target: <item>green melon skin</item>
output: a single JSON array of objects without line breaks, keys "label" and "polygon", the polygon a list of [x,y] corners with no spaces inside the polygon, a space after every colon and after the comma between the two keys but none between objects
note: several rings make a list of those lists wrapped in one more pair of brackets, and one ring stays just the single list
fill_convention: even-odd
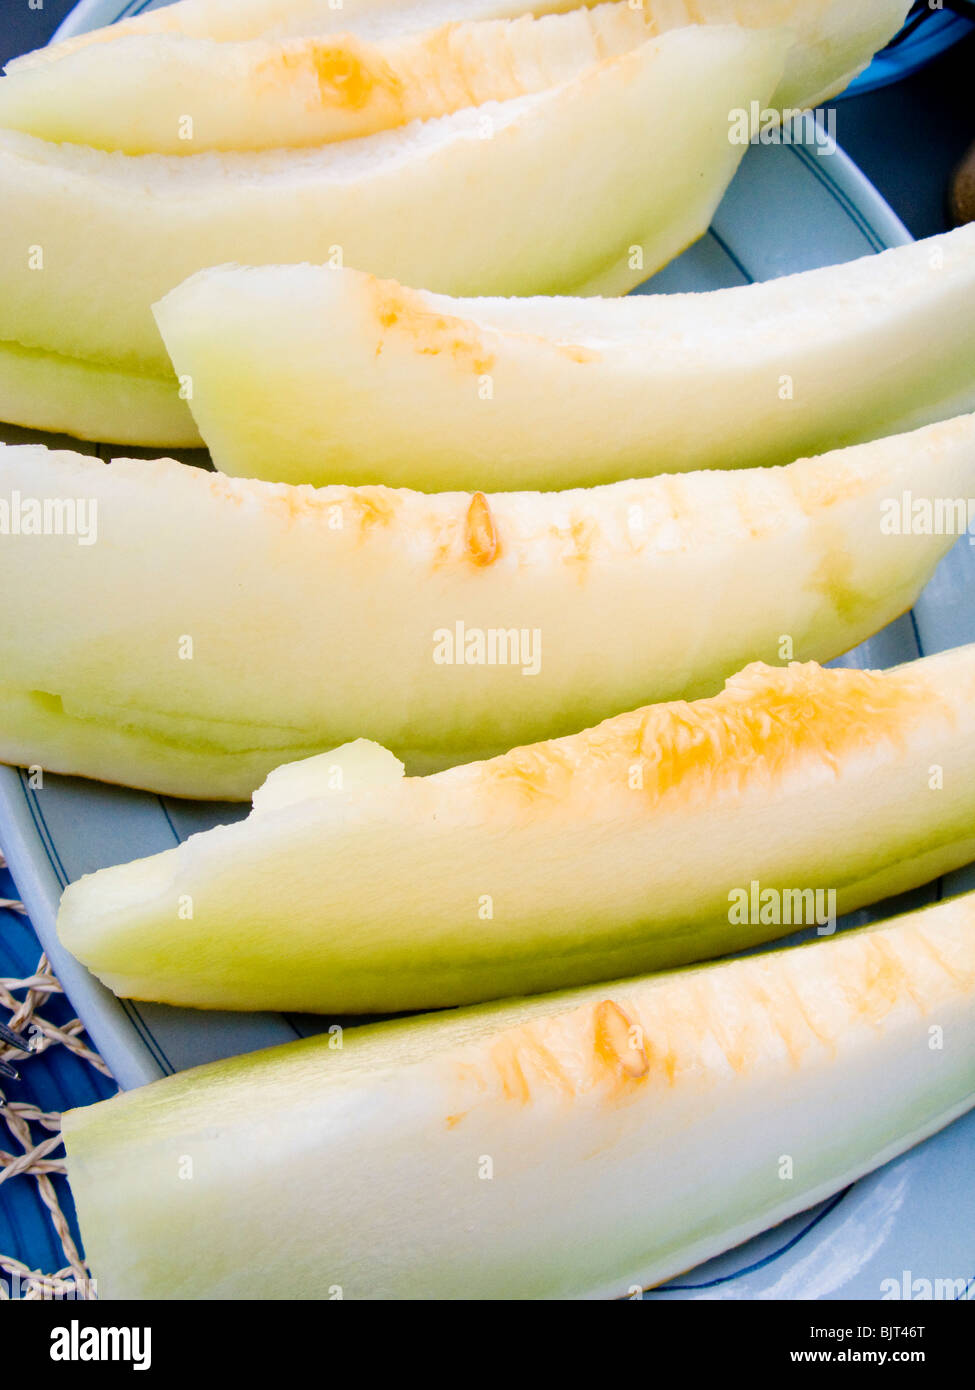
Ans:
[{"label": "green melon skin", "polygon": [[0,498],[97,507],[97,541],[86,546],[77,535],[5,534],[0,545],[0,589],[6,597],[0,637],[0,759],[190,797],[245,800],[279,764],[365,736],[389,748],[418,774],[574,731],[646,703],[712,694],[748,661],[830,660],[907,610],[955,537],[949,532],[884,532],[885,505],[908,494],[916,502],[975,497],[975,416],[967,417],[776,469],[692,473],[558,493],[428,494],[381,488],[313,488],[227,478],[168,460],[101,462],[28,445],[0,449]]},{"label": "green melon skin", "polygon": [[201,448],[202,442],[187,403],[179,396],[179,384],[171,372],[165,375],[146,375],[9,342],[0,342],[0,420],[31,429],[40,429],[101,442],[164,448]]},{"label": "green melon skin", "polygon": [[217,466],[226,473],[296,483],[375,483],[422,488],[562,488],[693,469],[784,464],[800,456],[903,431],[975,408],[975,223],[950,233],[834,267],[709,293],[602,299],[456,299],[409,289],[350,269],[305,266],[223,267],[195,275],[155,307],[157,320],[177,371],[193,381],[192,410]]},{"label": "green melon skin", "polygon": [[[344,0],[340,7],[331,0],[183,0],[179,3],[56,44],[14,60],[4,70],[19,77],[55,64],[67,91],[104,70],[66,63],[68,58],[103,48],[111,52],[132,53],[131,40],[153,39],[158,52],[160,40],[212,40],[224,46],[249,41],[274,42],[312,35],[352,33],[373,40],[413,34],[453,21],[510,19],[522,15],[551,15],[577,9],[576,0],[417,0],[405,6],[396,0]],[[898,30],[911,7],[908,0],[750,0],[642,0],[639,8],[657,33],[688,25],[784,26],[794,39],[772,103],[779,108],[814,106],[843,90]],[[47,117],[42,96],[61,102],[53,87],[21,88],[34,99],[33,122],[42,123]],[[117,69],[106,69],[97,94],[106,101],[106,87],[124,82]],[[82,117],[86,93],[77,93]],[[146,75],[149,82],[161,80],[158,73]],[[8,116],[17,110],[11,98]]]},{"label": "green melon skin", "polygon": [[[746,147],[729,140],[729,111],[769,97],[781,75],[786,39],[782,32],[729,27],[675,29],[548,91],[321,148],[186,156],[131,156],[41,141],[16,131],[0,130],[0,339],[142,372],[167,373],[170,366],[150,309],[153,302],[199,269],[220,263],[341,262],[449,293],[504,294],[571,292],[598,280],[621,292],[632,287],[702,234]],[[688,109],[684,97],[692,85],[702,96]]]},{"label": "green melon skin", "polygon": [[[453,1013],[346,1030],[192,1070],[63,1116],[68,1168],[87,1253],[102,1299],[570,1299],[631,1297],[812,1206],[944,1126],[975,1102],[975,899],[970,895],[829,940],[711,966]],[[936,1026],[945,1045],[931,1047]]]},{"label": "green melon skin", "polygon": [[[755,664],[732,678],[716,698],[651,707],[611,719],[595,729],[424,778],[403,778],[399,760],[369,744],[344,749],[277,771],[257,794],[247,820],[197,835],[168,852],[84,877],[65,890],[57,923],[62,943],[112,990],[123,996],[208,1008],[364,1013],[439,1007],[569,986],[713,957],[789,934],[797,912],[732,914],[730,893],[751,884],[835,891],[835,911],[841,914],[924,883],[975,858],[975,645],[886,672],[870,673],[795,663],[784,669]],[[358,772],[363,747],[372,751],[367,783]],[[933,790],[932,769],[941,767],[943,785]]]},{"label": "green melon skin", "polygon": [[[218,19],[207,38],[167,29],[120,25],[94,42],[58,44],[48,53],[13,61],[0,85],[0,124],[44,138],[130,153],[192,154],[211,149],[244,150],[303,146],[351,137],[544,88],[658,34],[692,23],[787,27],[791,41],[785,72],[771,102],[791,108],[807,108],[840,89],[897,27],[907,9],[905,0],[856,5],[828,3],[683,3],[607,4],[573,9],[568,4],[541,4],[535,10],[570,10],[533,21],[527,8],[497,0],[477,0],[472,4],[429,4],[372,13],[362,6],[327,8],[313,32],[282,38],[274,27],[241,40],[221,37]],[[309,18],[299,10],[293,21],[304,32]],[[242,19],[248,30],[257,15]]]},{"label": "green melon skin", "polygon": [[[37,690],[24,690],[0,682],[0,760],[16,766],[41,766],[117,784],[136,786],[198,800],[244,801],[278,765],[316,756],[323,748],[319,738],[293,730],[241,726],[219,727],[223,742],[217,741],[211,729],[189,720],[180,721],[175,735],[148,711],[119,708],[102,710],[99,714],[71,712],[60,697]],[[231,738],[247,746],[234,747]]]}]

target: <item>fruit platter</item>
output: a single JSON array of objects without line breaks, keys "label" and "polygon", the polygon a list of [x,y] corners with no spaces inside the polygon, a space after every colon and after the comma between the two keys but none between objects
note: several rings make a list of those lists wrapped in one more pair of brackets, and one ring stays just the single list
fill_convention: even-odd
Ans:
[{"label": "fruit platter", "polygon": [[907,0],[727,0],[525,4],[523,0],[188,0],[144,6],[81,4],[50,45],[10,62],[0,85],[0,842],[46,954],[122,1092],[65,1114],[66,1168],[101,1299],[880,1299],[902,1273],[964,1275],[975,1204],[958,1189],[975,1143],[975,553],[975,223],[916,242],[834,141],[831,105],[902,26]]}]

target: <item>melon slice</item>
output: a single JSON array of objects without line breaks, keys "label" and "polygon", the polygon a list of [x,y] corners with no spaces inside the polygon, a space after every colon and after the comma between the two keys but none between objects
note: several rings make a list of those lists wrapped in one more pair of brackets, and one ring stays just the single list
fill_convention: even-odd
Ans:
[{"label": "melon slice", "polygon": [[[747,667],[711,699],[649,707],[610,719],[592,730],[423,778],[402,778],[402,765],[390,758],[374,781],[342,783],[340,761],[326,754],[259,792],[248,820],[200,834],[170,851],[83,878],[66,889],[57,925],[62,943],[118,995],[209,1008],[365,1013],[437,1007],[550,989],[708,958],[791,933],[800,924],[835,930],[836,916],[958,868],[975,857],[975,645],[885,672],[822,668],[814,663]],[[760,895],[796,890],[787,907]]]},{"label": "melon slice", "polygon": [[425,32],[371,42],[348,34],[228,45],[208,40],[136,38],[84,48],[60,62],[39,65],[0,81],[0,124],[50,140],[67,141],[136,155],[157,152],[181,156],[211,150],[252,150],[313,145],[367,135],[493,101],[510,100],[565,83],[595,65],[626,52],[655,36],[647,17],[625,1],[538,19],[451,24]]},{"label": "melon slice", "polygon": [[625,1297],[669,1278],[820,1201],[949,1123],[975,1103],[975,898],[967,896],[826,941],[688,971],[322,1036],[199,1068],[63,1116],[68,1168],[88,1255],[102,1298],[499,1299]]},{"label": "melon slice", "polygon": [[[578,288],[598,280],[629,289],[702,233],[744,150],[728,139],[728,110],[770,93],[781,70],[784,39],[776,32],[697,27],[670,32],[555,89],[315,150],[138,157],[44,142],[14,131],[0,131],[0,339],[138,370],[169,371],[168,361],[150,305],[196,270],[224,262],[338,261],[449,293],[536,293]],[[702,98],[688,109],[683,94],[699,87]]]},{"label": "melon slice", "polygon": [[193,382],[192,409],[217,466],[227,473],[298,483],[376,483],[423,488],[557,488],[708,467],[768,465],[898,431],[975,408],[975,225],[856,261],[745,287],[695,294],[639,296],[623,299],[455,299],[410,289],[349,269],[306,266],[224,267],[199,273],[156,305],[157,320],[177,371]]},{"label": "melon slice", "polygon": [[[408,5],[389,0],[267,0],[184,0],[177,4],[82,35],[16,59],[5,70],[18,76],[57,63],[63,90],[45,82],[31,89],[38,104],[34,117],[40,124],[51,118],[46,103],[57,109],[71,98],[76,119],[98,120],[94,106],[128,80],[120,68],[130,55],[150,51],[131,46],[151,36],[162,70],[143,72],[148,91],[158,92],[164,74],[178,72],[187,41],[208,40],[229,44],[250,41],[275,42],[300,37],[351,33],[379,41],[436,27],[450,21],[503,20],[530,13],[538,16],[575,10],[578,0],[414,0]],[[898,30],[911,6],[908,0],[757,0],[635,0],[629,7],[642,13],[652,33],[683,26],[738,24],[749,27],[787,26],[794,39],[783,76],[773,97],[775,107],[811,107],[843,90],[872,57]],[[88,65],[70,58],[106,49],[118,55],[118,66],[103,67],[97,58]]]},{"label": "melon slice", "polygon": [[[715,693],[726,676],[751,660],[830,660],[909,608],[965,518],[975,487],[975,415],[777,469],[684,474],[564,493],[426,494],[380,488],[303,488],[223,477],[167,460],[100,462],[31,445],[0,449],[0,499],[20,498],[57,508],[76,498],[97,506],[97,543],[83,545],[75,535],[4,535],[0,550],[0,590],[6,595],[0,638],[0,757],[181,795],[246,799],[273,766],[364,736],[384,744],[418,773],[573,731],[644,702]],[[904,494],[931,516],[906,531],[900,522]]]}]

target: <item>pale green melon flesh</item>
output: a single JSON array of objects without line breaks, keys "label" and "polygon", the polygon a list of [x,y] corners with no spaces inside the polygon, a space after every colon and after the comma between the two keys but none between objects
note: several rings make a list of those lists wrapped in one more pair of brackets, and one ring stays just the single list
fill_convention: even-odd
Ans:
[{"label": "pale green melon flesh", "polygon": [[[881,674],[814,666],[746,668],[713,700],[655,707],[609,720],[598,729],[429,777],[401,779],[394,761],[380,782],[334,791],[321,774],[339,755],[291,771],[283,792],[260,794],[248,820],[213,830],[160,855],[86,877],[66,889],[57,925],[62,942],[117,994],[204,1007],[327,1012],[388,1012],[463,1003],[570,985],[708,958],[790,933],[799,909],[741,920],[729,908],[731,890],[751,885],[835,891],[835,913],[847,912],[968,862],[975,851],[975,645]],[[933,787],[935,767],[951,770]]]},{"label": "pale green melon flesh", "polygon": [[[728,110],[768,96],[781,70],[784,38],[777,32],[723,28],[689,28],[670,32],[555,89],[319,149],[140,157],[47,143],[14,131],[0,131],[0,339],[144,371],[168,372],[168,359],[150,310],[152,303],[198,269],[232,260],[260,263],[343,260],[347,264],[451,293],[507,294],[568,291],[600,275],[620,274],[631,288],[703,232],[745,149],[728,139]],[[699,84],[703,97],[676,125],[672,116],[692,82]],[[633,246],[642,247],[642,269],[631,268]]]},{"label": "pale green melon flesh", "polygon": [[621,1297],[669,1278],[830,1195],[965,1112],[975,1098],[975,901],[969,896],[828,941],[690,971],[402,1022],[332,1034],[187,1072],[63,1117],[69,1169],[88,1257],[102,1298],[480,1299]]},{"label": "pale green melon flesh", "polygon": [[152,447],[179,448],[201,447],[202,441],[185,400],[180,399],[176,377],[142,375],[81,359],[24,347],[16,343],[0,342],[0,420],[33,429],[41,429],[101,442]]},{"label": "pale green melon flesh", "polygon": [[[138,154],[155,152],[183,155],[210,149],[255,149],[308,145],[365,134],[472,105],[543,89],[659,33],[690,22],[788,25],[795,44],[774,100],[794,109],[810,106],[841,87],[895,29],[907,8],[903,0],[885,0],[866,7],[795,3],[676,5],[605,4],[518,22],[494,17],[512,6],[488,2],[447,7],[451,21],[495,20],[415,32],[416,11],[402,30],[369,41],[349,36],[356,28],[356,10],[328,11],[328,32],[309,38],[274,39],[262,34],[244,42],[140,31],[131,25],[100,42],[58,46],[49,55],[13,62],[0,86],[0,123],[40,137]],[[394,10],[388,17],[395,27],[400,18]],[[434,7],[426,17],[436,23]]]},{"label": "pale green melon flesh", "polygon": [[[344,0],[340,7],[328,0],[186,0],[23,56],[7,66],[7,72],[22,74],[92,48],[115,45],[132,38],[163,36],[214,40],[225,43],[253,40],[273,41],[301,36],[351,32],[374,40],[414,33],[451,21],[505,19],[527,14],[539,16],[575,9],[578,0],[423,0],[405,5],[398,0]],[[907,0],[757,0],[642,0],[639,8],[658,33],[687,24],[739,24],[750,27],[787,26],[795,40],[773,100],[776,107],[811,107],[844,89],[878,49],[896,33],[911,6]]]},{"label": "pale green melon flesh", "polygon": [[960,419],[780,469],[684,474],[565,493],[425,494],[376,488],[303,488],[226,478],[170,461],[97,461],[29,446],[0,449],[0,498],[97,505],[97,543],[83,546],[75,535],[5,535],[0,550],[0,586],[7,597],[0,639],[0,758],[182,795],[246,799],[273,766],[363,736],[387,746],[418,773],[576,730],[649,701],[714,693],[726,676],[751,660],[830,660],[907,609],[954,538],[952,534],[884,534],[884,504],[908,492],[916,502],[975,497],[975,416]]},{"label": "pale green melon flesh", "polygon": [[337,795],[343,796],[365,788],[395,784],[404,776],[404,765],[387,750],[372,741],[359,739],[342,746],[300,761],[282,765],[272,772],[253,796],[253,810],[262,813],[274,811],[306,800]]},{"label": "pale green melon flesh", "polygon": [[349,269],[305,266],[227,267],[199,273],[156,305],[157,320],[178,373],[193,380],[193,412],[218,467],[227,473],[297,483],[373,483],[424,488],[557,488],[708,467],[765,466],[907,429],[975,407],[975,224],[950,233],[845,264],[744,287],[699,294],[636,296],[620,300],[540,299],[455,299],[404,288]]}]

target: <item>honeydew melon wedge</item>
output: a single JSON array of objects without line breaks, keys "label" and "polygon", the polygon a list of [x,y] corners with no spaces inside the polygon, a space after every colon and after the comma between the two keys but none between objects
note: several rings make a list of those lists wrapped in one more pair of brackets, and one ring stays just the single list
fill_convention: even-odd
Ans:
[{"label": "honeydew melon wedge", "polygon": [[916,426],[975,407],[975,224],[857,261],[758,284],[707,293],[604,299],[454,299],[411,289],[349,269],[307,266],[223,267],[199,273],[156,305],[156,317],[177,371],[192,383],[192,409],[217,466],[226,473],[298,483],[377,482],[411,487],[558,488],[699,468],[773,464]]},{"label": "honeydew melon wedge", "polygon": [[199,1298],[492,1299],[624,1297],[682,1272],[829,1196],[962,1115],[975,1102],[975,900],[969,895],[831,940],[683,972],[443,1015],[353,1029],[292,1044],[196,1069],[63,1116],[68,1169],[87,1252],[102,1298]]},{"label": "honeydew melon wedge", "polygon": [[[644,702],[715,693],[726,676],[751,660],[830,660],[907,609],[953,540],[954,509],[935,505],[958,498],[961,530],[975,489],[975,415],[777,469],[685,474],[560,493],[425,494],[381,488],[303,488],[223,477],[167,460],[101,462],[34,446],[0,448],[0,497],[22,533],[3,535],[0,551],[4,620],[0,633],[0,758],[186,796],[246,799],[272,767],[363,736],[387,746],[418,773],[573,731]],[[26,534],[23,517],[46,506],[52,530],[65,507],[96,527],[95,544],[78,534]],[[920,517],[901,525],[905,495]]]},{"label": "honeydew melon wedge", "polygon": [[[249,40],[276,41],[301,36],[352,33],[376,40],[423,31],[451,21],[503,20],[530,13],[538,16],[575,10],[577,0],[420,0],[405,6],[393,0],[345,0],[337,7],[332,0],[184,0],[177,4],[82,35],[13,60],[5,71],[18,75],[57,63],[64,84],[76,90],[77,100],[86,107],[99,95],[83,89],[97,72],[107,74],[99,92],[103,98],[119,78],[119,70],[66,62],[74,55],[104,48],[121,55],[134,52],[130,43],[152,36],[162,66],[178,61],[174,40],[211,40],[225,44]],[[642,13],[652,32],[666,32],[674,27],[734,23],[749,27],[786,26],[794,38],[784,74],[772,100],[777,107],[810,107],[844,89],[875,53],[897,32],[911,5],[906,0],[778,0],[641,0],[630,7]],[[56,88],[46,85],[32,89],[50,100],[57,100]],[[149,73],[150,90],[158,89],[159,77]],[[35,118],[42,123],[47,115],[41,103]],[[162,41],[170,43],[170,52],[163,56]]]},{"label": "honeydew melon wedge", "polygon": [[[695,27],[667,33],[555,89],[315,150],[138,157],[44,142],[15,131],[0,131],[0,339],[145,372],[170,369],[150,305],[196,270],[231,260],[266,263],[304,260],[347,264],[451,293],[522,293],[580,289],[596,282],[627,290],[702,233],[744,150],[729,139],[728,110],[769,95],[781,71],[785,41],[779,31]],[[684,94],[693,87],[701,96],[688,108]]]},{"label": "honeydew melon wedge", "polygon": [[[63,944],[118,995],[209,1008],[361,1013],[437,1007],[567,986],[708,958],[787,934],[800,924],[835,928],[836,915],[915,886],[975,858],[975,645],[886,672],[823,669],[814,663],[747,667],[711,699],[654,706],[616,717],[592,730],[423,778],[402,779],[402,765],[388,756],[371,783],[342,788],[342,751],[272,775],[247,820],[196,836],[171,851],[82,878],[64,893],[57,926]],[[787,910],[745,909],[735,895],[754,885],[777,894],[798,889]]]},{"label": "honeydew melon wedge", "polygon": [[349,34],[235,44],[189,39],[127,38],[118,43],[88,46],[60,62],[39,65],[0,81],[0,124],[50,140],[67,141],[136,155],[153,152],[182,155],[211,150],[253,150],[314,145],[367,135],[493,101],[510,100],[563,84],[589,68],[630,50],[655,36],[647,17],[624,1],[560,15],[452,25],[371,43]]}]

